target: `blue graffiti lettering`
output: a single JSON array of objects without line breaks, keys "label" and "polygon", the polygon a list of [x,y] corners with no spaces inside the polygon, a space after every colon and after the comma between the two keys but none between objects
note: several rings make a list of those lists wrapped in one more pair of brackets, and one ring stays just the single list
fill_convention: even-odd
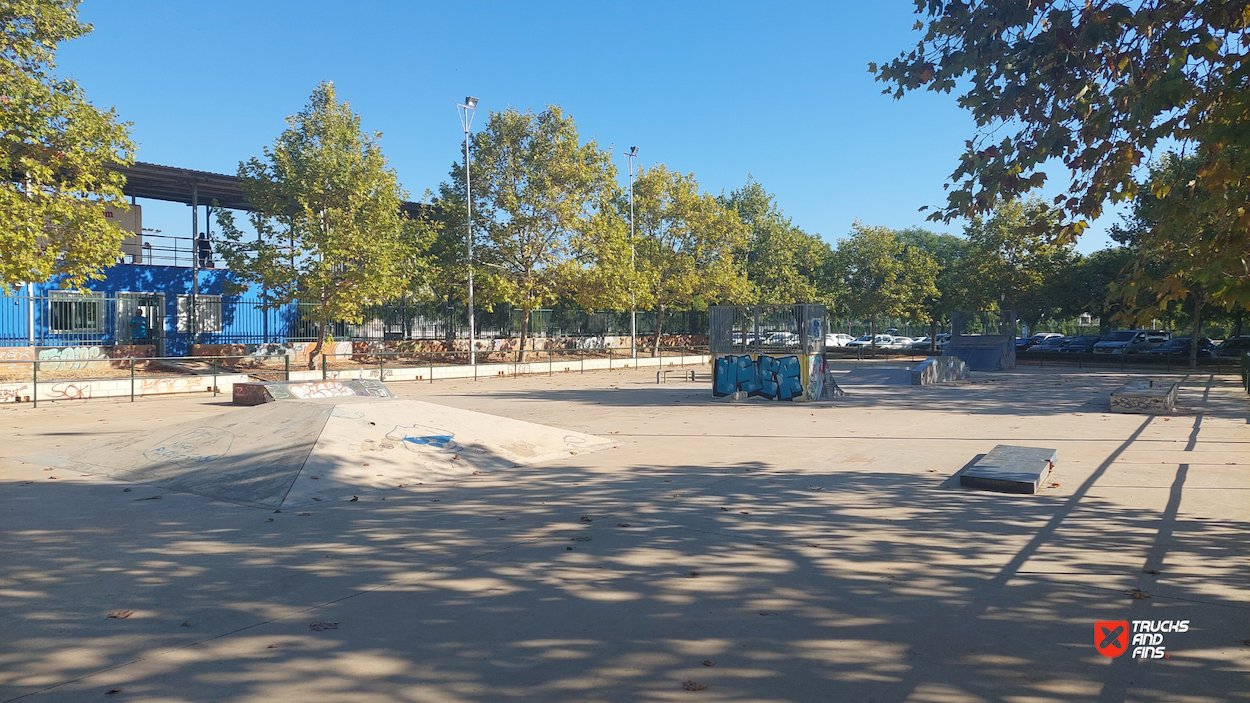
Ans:
[{"label": "blue graffiti lettering", "polygon": [[713,395],[721,398],[736,392],[744,392],[749,396],[758,396],[773,400],[791,400],[805,395],[801,379],[801,366],[798,356],[775,357],[761,354],[756,360],[747,355],[739,356],[727,355],[716,359],[714,368]]}]

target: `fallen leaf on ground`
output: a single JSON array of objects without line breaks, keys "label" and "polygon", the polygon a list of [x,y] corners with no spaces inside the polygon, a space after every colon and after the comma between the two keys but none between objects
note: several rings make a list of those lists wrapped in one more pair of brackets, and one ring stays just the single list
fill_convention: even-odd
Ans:
[{"label": "fallen leaf on ground", "polygon": [[588,522],[592,522],[592,518],[591,518],[587,516],[581,516],[579,521],[590,523]]},{"label": "fallen leaf on ground", "polygon": [[311,629],[318,631],[337,629],[339,622],[324,622],[318,621],[310,624]]},{"label": "fallen leaf on ground", "polygon": [[431,502],[441,502],[441,499],[432,499]]},{"label": "fallen leaf on ground", "polygon": [[621,522],[616,524],[619,527],[629,527],[632,525],[629,523]]},{"label": "fallen leaf on ground", "polygon": [[750,512],[748,511],[739,511],[741,515],[742,514],[750,514]]},{"label": "fallen leaf on ground", "polygon": [[184,621],[181,625],[181,627],[191,627],[191,625],[188,621]]},{"label": "fallen leaf on ground", "polygon": [[278,648],[281,646],[278,644],[269,644],[267,647],[269,649]]},{"label": "fallen leaf on ground", "polygon": [[319,477],[317,476],[311,476],[310,478],[313,480],[319,480]]},{"label": "fallen leaf on ground", "polygon": [[134,610],[116,610],[108,613],[105,619],[125,619],[134,614]]},{"label": "fallen leaf on ground", "polygon": [[269,518],[268,517],[267,522],[274,522],[274,518]]},{"label": "fallen leaf on ground", "polygon": [[279,509],[277,509],[273,512],[276,513],[280,513],[283,512]]},{"label": "fallen leaf on ground", "polygon": [[1056,482],[1057,483],[1054,483],[1050,484],[1050,488],[1059,488],[1060,486],[1060,484]]},{"label": "fallen leaf on ground", "polygon": [[111,689],[107,691],[106,691],[105,695],[114,695],[118,693],[122,692],[123,689],[119,688],[114,688],[116,689]]},{"label": "fallen leaf on ground", "polygon": [[162,495],[156,495],[147,497],[136,499],[137,501],[156,500],[162,499]]},{"label": "fallen leaf on ground", "polygon": [[1144,569],[1143,572],[1144,573],[1152,575],[1156,575],[1160,573],[1158,570],[1150,569]]},{"label": "fallen leaf on ground", "polygon": [[46,471],[53,471],[56,469],[53,467],[48,467],[42,470]]},{"label": "fallen leaf on ground", "polygon": [[307,512],[297,513],[298,516],[311,516],[311,513]]},{"label": "fallen leaf on ground", "polygon": [[729,511],[729,509],[725,507],[721,507],[720,510],[723,511]]},{"label": "fallen leaf on ground", "polygon": [[473,471],[473,475],[480,475],[481,473],[481,471],[475,471],[477,470]]},{"label": "fallen leaf on ground", "polygon": [[130,488],[126,488],[122,491],[125,492],[130,492],[133,490]]},{"label": "fallen leaf on ground", "polygon": [[587,536],[578,536],[580,537],[575,537],[570,540],[572,541],[585,542],[592,541],[592,538]]},{"label": "fallen leaf on ground", "polygon": [[715,661],[711,660],[703,660],[702,665],[709,667],[714,667],[715,665]]},{"label": "fallen leaf on ground", "polygon": [[759,612],[759,615],[762,616],[766,616],[770,614],[769,612]]},{"label": "fallen leaf on ground", "polygon": [[1127,592],[1133,599],[1147,599],[1151,596],[1140,589],[1135,588]]},{"label": "fallen leaf on ground", "polygon": [[358,502],[358,497],[356,496],[352,496],[352,498],[348,501],[351,502]]},{"label": "fallen leaf on ground", "polygon": [[700,572],[696,571],[692,571],[688,573],[691,577],[695,577],[700,575]]},{"label": "fallen leaf on ground", "polygon": [[313,497],[312,500],[317,502],[321,502],[322,500],[322,498],[318,497]]},{"label": "fallen leaf on ground", "polygon": [[708,684],[698,682],[691,680],[687,680],[682,683],[682,687],[686,690],[691,691],[698,691],[708,689]]}]

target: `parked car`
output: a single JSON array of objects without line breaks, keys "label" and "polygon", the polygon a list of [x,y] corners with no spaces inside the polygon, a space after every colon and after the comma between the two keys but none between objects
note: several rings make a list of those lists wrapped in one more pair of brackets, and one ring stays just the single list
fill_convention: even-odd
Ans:
[{"label": "parked car", "polygon": [[761,343],[764,346],[780,347],[798,346],[800,343],[800,338],[798,334],[790,332],[773,332],[765,337]]},{"label": "parked car", "polygon": [[1057,352],[1071,340],[1061,335],[1047,337],[1036,344],[1027,348],[1025,352]]},{"label": "parked car", "polygon": [[878,348],[889,348],[888,346],[894,339],[891,335],[879,334],[877,335],[864,335],[848,343],[846,346],[851,347],[870,347],[875,346]]},{"label": "parked car", "polygon": [[1229,338],[1224,340],[1213,350],[1213,355],[1221,357],[1237,357],[1250,351],[1250,336],[1240,336],[1242,337]]},{"label": "parked car", "polygon": [[839,333],[831,333],[825,335],[825,343],[826,347],[842,347],[855,340],[851,335]]},{"label": "parked car", "polygon": [[1118,330],[1108,334],[1099,342],[1094,345],[1093,353],[1118,354],[1127,354],[1144,353],[1167,341],[1170,337],[1170,333],[1154,330]]},{"label": "parked car", "polygon": [[914,342],[914,339],[904,336],[895,336],[891,335],[891,339],[887,348],[901,350],[909,350]]},{"label": "parked car", "polygon": [[[1191,337],[1176,337],[1147,352],[1151,355],[1182,356],[1189,356],[1191,348]],[[1199,338],[1198,356],[1205,357],[1211,357],[1216,346],[1209,338]]]},{"label": "parked car", "polygon": [[1095,345],[1103,338],[1099,336],[1080,336],[1069,340],[1059,351],[1067,353],[1091,353]]}]

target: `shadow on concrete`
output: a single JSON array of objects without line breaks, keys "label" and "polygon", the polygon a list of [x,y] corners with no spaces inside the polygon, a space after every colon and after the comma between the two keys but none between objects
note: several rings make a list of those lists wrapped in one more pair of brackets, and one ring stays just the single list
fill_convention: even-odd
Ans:
[{"label": "shadow on concrete", "polygon": [[[119,687],[126,696],[176,700],[665,701],[685,695],[681,681],[708,683],[707,695],[726,700],[1175,700],[1218,700],[1248,689],[1243,640],[1250,610],[1241,594],[1250,578],[1246,514],[1204,520],[1183,511],[1184,472],[1156,510],[1126,510],[1090,488],[1149,422],[1144,423],[1073,496],[1021,496],[942,490],[938,480],[834,464],[825,475],[794,475],[753,460],[723,467],[619,465],[607,469],[577,460],[389,491],[281,514],[120,483],[28,482],[7,485],[0,543],[5,611],[0,700],[80,700]],[[1095,620],[1140,618],[1191,619],[1191,631],[1167,641],[1175,657],[1165,662],[1104,659],[1090,645]],[[134,610],[125,620],[104,617],[113,610]],[[334,629],[312,630],[312,622],[336,622]]]}]

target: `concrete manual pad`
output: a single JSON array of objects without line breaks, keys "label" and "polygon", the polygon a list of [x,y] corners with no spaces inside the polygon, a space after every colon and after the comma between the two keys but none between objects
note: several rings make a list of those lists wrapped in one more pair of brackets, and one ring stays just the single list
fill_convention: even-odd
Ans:
[{"label": "concrete manual pad", "polygon": [[132,434],[88,445],[68,455],[37,457],[45,463],[251,506],[276,508],[295,503],[349,498],[360,493],[468,475],[476,471],[497,470],[612,447],[613,443],[594,436],[497,416],[412,400],[357,398],[338,398],[297,403],[273,403],[233,410],[217,416],[175,425],[158,434]]},{"label": "concrete manual pad", "polygon": [[331,379],[318,381],[296,381],[236,383],[233,387],[233,403],[237,405],[250,406],[284,400],[302,400],[350,397],[362,397],[395,398],[394,394],[380,381],[368,379]]},{"label": "concrete manual pad", "polygon": [[960,486],[1009,493],[1036,493],[1042,481],[1046,479],[1057,460],[1057,449],[1024,447],[1007,445],[997,445],[988,453],[960,475]]}]

